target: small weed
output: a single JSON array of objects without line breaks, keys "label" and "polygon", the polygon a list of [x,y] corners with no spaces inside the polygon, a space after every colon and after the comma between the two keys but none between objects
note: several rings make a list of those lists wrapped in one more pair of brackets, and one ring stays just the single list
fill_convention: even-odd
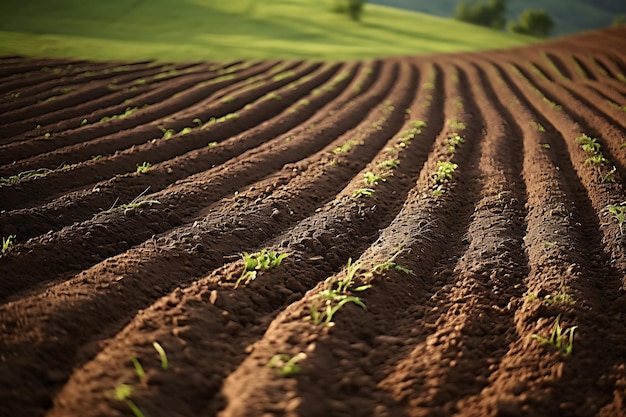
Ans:
[{"label": "small weed", "polygon": [[606,166],[608,162],[608,161],[602,154],[598,154],[590,157],[585,160],[585,164],[589,164],[597,166]]},{"label": "small weed", "polygon": [[465,139],[456,133],[452,133],[448,139],[447,142],[448,150],[450,153],[454,153],[459,146],[465,143]]},{"label": "small weed", "polygon": [[191,121],[196,124],[200,127],[204,124],[203,123],[201,119],[196,117],[197,118],[195,118]]},{"label": "small weed", "polygon": [[208,143],[208,147],[214,147],[218,145],[218,142],[214,141]]},{"label": "small weed", "polygon": [[10,250],[14,245],[14,240],[16,237],[16,235],[9,235],[9,236],[5,238],[4,236],[2,239],[2,249],[1,253],[4,254]]},{"label": "small weed", "polygon": [[562,328],[559,323],[560,315],[555,319],[550,338],[545,338],[537,334],[533,334],[532,337],[542,343],[554,345],[555,347],[566,355],[570,355],[573,349],[574,331],[579,326],[574,326],[567,328]]},{"label": "small weed", "polygon": [[245,285],[247,285],[257,277],[258,270],[268,270],[280,266],[282,260],[286,258],[289,254],[278,254],[277,252],[269,251],[264,249],[259,252],[253,254],[243,253],[241,255],[244,262],[244,269],[241,276],[238,279],[235,284],[236,289],[243,280]]},{"label": "small weed", "polygon": [[548,143],[543,143],[541,144],[542,148],[546,149],[550,149],[551,147],[552,146]]},{"label": "small weed", "polygon": [[273,356],[270,360],[266,366],[275,369],[278,376],[285,378],[291,377],[299,373],[301,369],[297,364],[300,361],[306,358],[306,354],[303,352],[301,352],[296,355],[292,357],[286,354],[278,354]]},{"label": "small weed", "polygon": [[86,118],[82,120],[80,124],[80,126],[84,126],[88,124],[88,120]]},{"label": "small weed", "polygon": [[539,132],[544,132],[546,131],[544,127],[541,123],[535,122],[532,123]]},{"label": "small weed", "polygon": [[385,181],[384,177],[378,174],[374,174],[373,172],[369,171],[364,174],[364,183],[367,185],[371,185],[369,186],[375,185],[379,182]]},{"label": "small weed", "polygon": [[106,122],[111,120],[122,119],[123,119],[129,116],[138,110],[139,110],[139,107],[127,107],[124,113],[116,115],[102,117],[99,122]]},{"label": "small weed", "polygon": [[374,192],[376,192],[372,189],[370,188],[359,188],[353,192],[352,196],[358,198],[362,196],[370,197],[373,196]]},{"label": "small weed", "polygon": [[597,141],[597,139],[588,136],[583,134],[583,135],[575,139],[576,143],[580,144],[582,149],[586,152],[594,154],[600,151],[601,145]]},{"label": "small weed", "polygon": [[616,204],[606,206],[606,210],[613,215],[618,224],[620,230],[620,234],[624,235],[623,226],[626,215],[626,202],[623,202],[618,205]]},{"label": "small weed", "polygon": [[378,167],[382,169],[394,169],[398,167],[400,162],[395,159],[388,159],[378,164]]},{"label": "small weed", "polygon": [[[146,194],[150,187],[147,187],[144,191],[137,195],[131,202],[124,204],[120,205],[119,208],[126,209],[130,209],[139,207],[146,204],[162,204],[157,200],[140,200],[142,196]],[[104,212],[106,213],[111,212],[116,206],[119,199],[118,197],[109,209]]]},{"label": "small weed", "polygon": [[152,165],[148,162],[144,162],[141,164],[137,164],[136,172],[140,174],[142,174],[147,173],[150,169]]}]

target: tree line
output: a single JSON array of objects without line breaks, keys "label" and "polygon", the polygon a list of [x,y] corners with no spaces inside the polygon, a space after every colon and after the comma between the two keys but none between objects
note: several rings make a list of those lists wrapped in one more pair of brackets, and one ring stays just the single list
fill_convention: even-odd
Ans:
[{"label": "tree line", "polygon": [[546,11],[541,9],[525,9],[519,16],[517,21],[507,23],[506,16],[506,0],[489,0],[486,2],[480,2],[477,0],[461,0],[457,5],[454,18],[458,20],[487,27],[501,30],[507,27],[510,32],[518,33],[538,37],[549,37],[554,28],[554,21]]}]

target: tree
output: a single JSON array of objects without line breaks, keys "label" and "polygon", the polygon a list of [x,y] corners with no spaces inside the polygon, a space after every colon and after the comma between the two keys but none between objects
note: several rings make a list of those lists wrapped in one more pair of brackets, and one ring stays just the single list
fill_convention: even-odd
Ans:
[{"label": "tree", "polygon": [[538,37],[549,37],[554,28],[554,22],[548,13],[543,10],[537,9],[525,9],[520,15],[517,22],[509,22],[509,31]]},{"label": "tree", "polygon": [[478,25],[480,25],[496,29],[504,29],[506,22],[505,14],[506,12],[506,0],[490,0],[486,3],[478,3],[474,0],[462,0],[457,5],[454,17],[458,20]]},{"label": "tree", "polygon": [[344,13],[348,15],[352,20],[356,21],[360,20],[361,15],[364,7],[365,0],[335,0],[335,5],[333,10],[338,13]]}]

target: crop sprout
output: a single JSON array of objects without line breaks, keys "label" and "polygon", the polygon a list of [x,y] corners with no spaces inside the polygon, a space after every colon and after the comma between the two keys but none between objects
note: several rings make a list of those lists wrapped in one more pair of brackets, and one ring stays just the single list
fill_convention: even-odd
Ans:
[{"label": "crop sprout", "polygon": [[137,164],[136,172],[141,174],[146,173],[149,171],[152,165],[148,162],[144,162],[141,164]]},{"label": "crop sprout", "polygon": [[278,376],[285,378],[291,377],[299,373],[301,370],[300,366],[296,364],[307,357],[304,352],[300,352],[292,357],[286,354],[277,354],[272,357],[266,366],[275,369]]},{"label": "crop sprout", "polygon": [[45,177],[53,171],[52,169],[44,168],[40,168],[35,170],[29,170],[18,173],[18,174],[7,177],[0,177],[0,184],[13,184],[27,180]]},{"label": "crop sprout", "polygon": [[244,269],[241,275],[237,280],[235,284],[235,288],[238,288],[239,284],[243,281],[244,285],[248,285],[252,280],[256,279],[258,271],[271,269],[280,266],[282,260],[286,258],[289,254],[279,254],[276,252],[264,249],[259,252],[251,254],[246,253],[242,253],[241,256],[244,262]]},{"label": "crop sprout", "polygon": [[374,190],[370,188],[359,188],[353,192],[352,196],[358,198],[362,196],[369,197],[373,196],[375,190]]},{"label": "crop sprout", "polygon": [[449,137],[447,141],[448,150],[450,153],[454,153],[459,146],[465,143],[465,141],[463,137],[456,133],[452,133]]},{"label": "crop sprout", "polygon": [[579,326],[574,326],[567,328],[562,328],[559,322],[560,320],[560,315],[555,319],[549,339],[533,333],[532,338],[537,340],[542,343],[546,344],[550,344],[556,347],[560,351],[566,355],[570,355],[573,349],[574,333],[575,329]]},{"label": "crop sprout", "polygon": [[432,177],[435,181],[433,192],[433,196],[437,197],[443,193],[445,185],[453,178],[453,173],[458,167],[458,165],[449,161],[437,161],[437,169],[432,175]]},{"label": "crop sprout", "polygon": [[128,203],[117,206],[118,200],[119,202],[119,197],[115,200],[113,204],[109,209],[104,212],[107,213],[111,212],[116,206],[123,209],[130,209],[139,207],[147,204],[151,205],[156,204],[161,204],[160,201],[153,199],[144,200],[140,200],[147,192],[151,187],[147,187],[144,191],[139,194],[132,200]]},{"label": "crop sprout", "polygon": [[576,143],[580,144],[582,150],[591,155],[585,160],[585,164],[590,164],[598,167],[601,166],[605,166],[610,162],[602,155],[601,148],[601,144],[595,139],[583,134],[583,135],[575,139]]},{"label": "crop sprout", "polygon": [[168,359],[165,351],[161,345],[156,341],[154,341],[152,345],[159,355],[162,370],[165,371],[168,369],[169,365]]},{"label": "crop sprout", "polygon": [[398,167],[400,162],[395,159],[388,159],[378,164],[378,167],[381,168],[393,169]]},{"label": "crop sprout", "polygon": [[619,204],[614,204],[606,206],[606,210],[613,215],[618,224],[621,236],[624,232],[623,227],[626,215],[626,201]]},{"label": "crop sprout", "polygon": [[356,140],[348,140],[347,142],[340,146],[336,147],[333,151],[333,153],[337,155],[348,152],[353,147],[361,144],[362,143]]},{"label": "crop sprout", "polygon": [[374,174],[373,172],[369,171],[364,174],[364,183],[369,186],[376,185],[380,182],[386,181],[382,175],[378,174]]},{"label": "crop sprout", "polygon": [[464,122],[460,122],[453,118],[447,121],[447,124],[451,129],[456,130],[464,130],[468,127],[467,126]]},{"label": "crop sprout", "polygon": [[2,237],[2,249],[1,253],[4,254],[10,250],[14,245],[14,240],[17,236],[12,234],[6,237]]}]

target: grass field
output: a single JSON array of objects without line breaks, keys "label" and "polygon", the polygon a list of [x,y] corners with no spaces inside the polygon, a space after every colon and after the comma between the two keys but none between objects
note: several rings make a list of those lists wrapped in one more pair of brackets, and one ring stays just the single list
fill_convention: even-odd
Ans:
[{"label": "grass field", "polygon": [[361,23],[357,23],[331,11],[332,1],[296,0],[279,0],[268,2],[253,0],[234,0],[226,2],[203,0],[136,0],[83,1],[71,0],[34,0],[30,1],[4,0],[0,3],[0,55],[16,55],[58,57],[74,57],[98,60],[135,60],[154,59],[167,61],[200,60],[218,61],[245,58],[252,59],[281,58],[338,59],[358,59],[387,56],[477,50],[511,47],[532,42],[530,38],[505,34],[437,17],[368,4]]}]

